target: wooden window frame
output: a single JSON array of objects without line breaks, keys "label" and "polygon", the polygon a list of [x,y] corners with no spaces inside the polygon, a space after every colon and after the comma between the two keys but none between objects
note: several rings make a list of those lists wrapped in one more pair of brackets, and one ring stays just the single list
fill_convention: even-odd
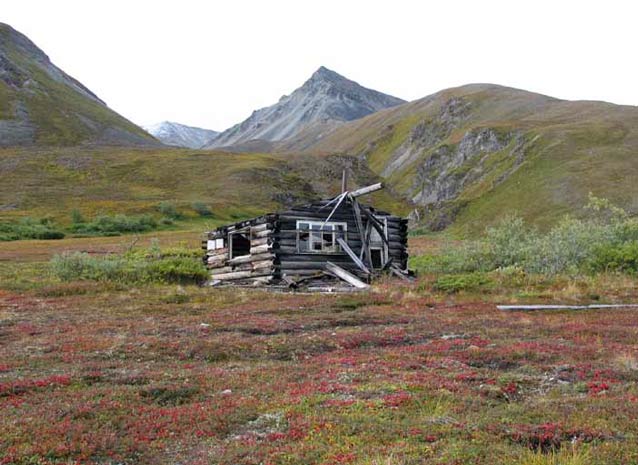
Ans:
[{"label": "wooden window frame", "polygon": [[[343,226],[343,238],[347,243],[347,235],[348,233],[347,222],[341,222],[335,221],[325,222],[321,220],[303,219],[298,219],[296,222],[296,247],[297,253],[302,254],[329,255],[341,255],[345,253],[336,241],[337,237],[337,232],[334,228],[337,226]],[[312,232],[321,232],[322,237],[321,242],[322,246],[322,250],[312,250],[313,238]],[[335,250],[332,251],[324,250],[324,246],[323,235],[327,233],[332,233],[332,243]],[[309,250],[301,250],[300,243],[300,232],[309,233],[308,241],[309,245]],[[329,226],[334,229],[312,229],[312,225],[323,227]],[[300,229],[300,223],[307,223],[309,228],[308,230],[304,230]]]}]

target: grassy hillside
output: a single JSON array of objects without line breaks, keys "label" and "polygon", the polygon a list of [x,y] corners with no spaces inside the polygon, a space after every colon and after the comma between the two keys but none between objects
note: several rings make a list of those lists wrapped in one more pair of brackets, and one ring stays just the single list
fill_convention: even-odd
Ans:
[{"label": "grassy hillside", "polygon": [[[284,204],[293,204],[321,197],[329,197],[339,193],[342,159],[321,157],[291,157],[263,154],[233,154],[182,149],[82,148],[24,148],[0,150],[0,220],[13,221],[25,216],[50,217],[60,224],[70,223],[72,210],[77,210],[85,217],[93,217],[99,214],[157,214],[160,202],[169,202],[197,228],[204,228],[202,222],[215,223],[232,221],[272,211]],[[406,213],[407,205],[399,202],[388,192],[380,191],[364,200],[397,213]],[[364,166],[347,160],[353,165],[352,187],[374,182],[379,179]],[[212,211],[213,216],[203,219],[192,209],[194,203],[202,203]]]},{"label": "grassy hillside", "polygon": [[319,140],[313,135],[304,136],[283,146],[283,150],[304,149],[319,153],[342,153],[366,158],[373,172],[382,176],[399,193],[421,206],[430,225],[441,228],[453,222],[452,231],[465,234],[478,232],[508,212],[517,212],[527,220],[542,227],[549,226],[565,213],[579,214],[590,192],[599,197],[608,198],[634,214],[638,209],[638,187],[634,181],[638,171],[638,108],[598,102],[569,102],[510,88],[481,84],[449,89],[417,101],[386,110],[337,128]]},{"label": "grassy hillside", "polygon": [[0,23],[0,136],[0,146],[23,145],[73,145],[84,143],[139,145],[158,145],[157,141],[140,128],[113,111],[80,83],[53,65],[45,54],[27,38],[7,25]]}]

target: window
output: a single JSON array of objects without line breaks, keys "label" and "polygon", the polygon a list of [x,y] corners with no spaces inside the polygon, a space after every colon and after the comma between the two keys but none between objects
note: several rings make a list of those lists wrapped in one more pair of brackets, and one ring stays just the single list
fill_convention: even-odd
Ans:
[{"label": "window", "polygon": [[220,238],[216,239],[211,239],[207,240],[207,250],[214,250],[221,249],[225,247],[224,243],[224,239]]},{"label": "window", "polygon": [[346,241],[347,223],[326,223],[319,221],[315,221],[297,220],[297,251],[304,253],[341,253],[341,248],[336,240],[341,237]]}]

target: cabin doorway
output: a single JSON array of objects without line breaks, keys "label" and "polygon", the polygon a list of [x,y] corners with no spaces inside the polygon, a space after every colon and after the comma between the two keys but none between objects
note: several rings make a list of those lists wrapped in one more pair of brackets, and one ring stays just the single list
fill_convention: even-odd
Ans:
[{"label": "cabin doorway", "polygon": [[231,259],[242,256],[250,255],[251,242],[250,239],[250,233],[249,228],[245,230],[234,231],[228,234],[229,252],[229,258]]},{"label": "cabin doorway", "polygon": [[372,264],[373,268],[378,269],[383,268],[384,264],[384,258],[383,249],[381,248],[371,248],[370,251]]},{"label": "cabin doorway", "polygon": [[371,228],[370,241],[370,256],[372,267],[375,269],[380,269],[384,267],[388,260],[388,253],[387,242],[388,235],[387,222],[387,218],[380,218],[383,226],[383,235],[386,237],[382,237],[380,232],[375,228]]}]

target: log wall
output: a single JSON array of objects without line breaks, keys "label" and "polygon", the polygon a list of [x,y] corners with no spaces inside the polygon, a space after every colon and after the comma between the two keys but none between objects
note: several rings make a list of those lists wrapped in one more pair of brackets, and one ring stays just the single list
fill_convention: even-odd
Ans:
[{"label": "log wall", "polygon": [[[335,205],[327,205],[328,201],[320,201],[309,205],[292,208],[277,214],[272,214],[220,228],[209,233],[207,239],[227,238],[229,233],[246,228],[250,231],[250,254],[230,259],[228,248],[207,251],[205,259],[213,280],[261,283],[276,281],[285,275],[291,277],[317,274],[325,270],[326,262],[330,261],[362,279],[369,278],[344,251],[336,253],[300,253],[297,248],[297,220],[325,221]],[[407,220],[381,212],[373,212],[379,217],[384,217],[387,224],[388,257],[393,263],[403,269],[407,268]],[[334,212],[329,221],[347,223],[346,241],[348,245],[357,256],[361,256],[362,239],[351,203],[343,202],[341,206]],[[361,222],[364,232],[368,226],[368,220],[364,217]]]}]

